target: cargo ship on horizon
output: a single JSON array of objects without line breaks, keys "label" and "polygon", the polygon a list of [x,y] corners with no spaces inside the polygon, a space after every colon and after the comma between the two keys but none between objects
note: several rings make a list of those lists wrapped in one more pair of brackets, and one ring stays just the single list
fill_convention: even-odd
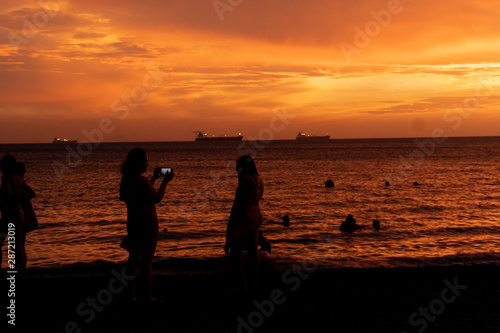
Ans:
[{"label": "cargo ship on horizon", "polygon": [[299,141],[305,141],[309,142],[314,141],[326,141],[330,139],[330,136],[328,135],[323,136],[311,135],[306,135],[306,133],[304,132],[299,132],[296,137],[296,140]]},{"label": "cargo ship on horizon", "polygon": [[76,144],[77,142],[77,140],[70,140],[63,138],[55,137],[52,143],[55,144]]},{"label": "cargo ship on horizon", "polygon": [[240,132],[237,136],[218,135],[220,136],[208,136],[208,134],[203,131],[199,131],[196,133],[198,133],[195,139],[195,141],[202,142],[223,141],[242,141],[243,137]]}]

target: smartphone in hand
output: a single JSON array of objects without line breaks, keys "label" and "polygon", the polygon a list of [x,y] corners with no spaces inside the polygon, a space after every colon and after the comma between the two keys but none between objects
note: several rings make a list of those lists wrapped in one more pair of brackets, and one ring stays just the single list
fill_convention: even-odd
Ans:
[{"label": "smartphone in hand", "polygon": [[157,174],[161,176],[163,176],[169,173],[172,173],[173,169],[169,167],[159,167],[155,168],[155,174]]}]

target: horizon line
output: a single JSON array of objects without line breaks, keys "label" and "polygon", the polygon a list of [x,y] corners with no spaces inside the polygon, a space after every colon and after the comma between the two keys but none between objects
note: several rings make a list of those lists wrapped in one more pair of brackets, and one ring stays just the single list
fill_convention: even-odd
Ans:
[{"label": "horizon line", "polygon": [[[362,140],[391,140],[404,139],[408,140],[415,139],[431,139],[434,137],[426,136],[419,137],[411,136],[406,137],[383,137],[361,138],[331,138],[327,140],[316,142],[313,143],[322,143],[332,141]],[[102,144],[135,143],[189,143],[191,142],[199,144],[199,142],[192,140],[186,141],[182,141],[108,141],[99,142],[98,145]],[[447,139],[468,138],[500,138],[500,135],[479,135],[475,136],[473,135],[471,136],[454,136],[446,137]],[[36,142],[22,143],[16,142],[18,143],[0,143],[0,145],[55,145],[51,142]],[[282,139],[268,140],[271,141],[289,141],[298,142],[295,138],[293,139]],[[76,145],[82,143],[87,143],[96,144],[96,142],[86,141],[79,141],[76,143],[66,145]],[[250,142],[261,141],[263,140],[243,140],[241,141],[237,141],[238,143],[245,142]],[[59,144],[62,146],[66,146],[65,144]],[[236,143],[234,142],[225,142],[228,143]]]}]

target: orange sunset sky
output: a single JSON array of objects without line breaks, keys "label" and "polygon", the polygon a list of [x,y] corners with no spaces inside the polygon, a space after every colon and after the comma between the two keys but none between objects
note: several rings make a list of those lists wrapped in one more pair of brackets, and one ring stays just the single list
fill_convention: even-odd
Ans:
[{"label": "orange sunset sky", "polygon": [[110,118],[114,129],[103,135],[104,141],[189,141],[194,139],[193,131],[203,130],[210,134],[244,135],[246,139],[257,136],[260,130],[269,126],[275,110],[283,110],[295,116],[282,131],[275,133],[275,139],[293,139],[299,130],[313,134],[328,134],[333,138],[418,137],[431,136],[434,128],[442,128],[448,136],[500,135],[500,19],[500,1],[446,0],[439,1],[355,0],[220,0],[41,0],[2,0],[0,7],[0,143],[50,142],[56,136],[87,141],[82,131],[97,129],[101,119]]}]

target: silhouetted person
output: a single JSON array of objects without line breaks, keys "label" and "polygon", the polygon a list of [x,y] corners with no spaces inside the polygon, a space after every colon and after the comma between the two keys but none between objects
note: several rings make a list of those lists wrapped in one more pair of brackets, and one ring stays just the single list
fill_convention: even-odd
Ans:
[{"label": "silhouetted person", "polygon": [[[2,182],[0,188],[0,208],[1,212],[0,225],[0,250],[7,237],[10,230],[14,230],[15,234],[14,237],[15,239],[9,249],[15,251],[15,262],[8,260],[8,266],[13,263],[17,272],[23,274],[24,272],[23,266],[25,255],[24,247],[22,242],[24,230],[24,217],[22,208],[20,203],[23,186],[23,182],[22,178],[15,174],[16,168],[16,159],[11,154],[6,154],[2,159],[0,163],[0,168],[2,172]],[[1,257],[0,259],[0,267],[1,265]]]},{"label": "silhouetted person", "polygon": [[288,215],[284,215],[283,218],[283,224],[285,227],[289,227],[290,225],[290,217]]},{"label": "silhouetted person", "polygon": [[329,188],[333,188],[334,186],[334,182],[331,180],[327,180],[325,183],[325,187]]},{"label": "silhouetted person", "polygon": [[381,230],[380,223],[380,221],[378,220],[373,220],[373,228],[376,230]]},{"label": "silhouetted person", "polygon": [[[257,278],[259,263],[258,246],[259,230],[262,223],[263,217],[260,209],[259,202],[262,197],[264,189],[263,183],[257,171],[254,160],[250,156],[246,155],[239,158],[236,163],[236,169],[238,176],[238,185],[226,230],[226,242],[224,246],[225,253],[230,255],[233,265],[238,265],[243,277],[243,285],[246,290],[253,291],[257,289]],[[248,251],[249,259],[246,263],[240,260],[241,251]]]},{"label": "silhouetted person", "polygon": [[265,251],[270,254],[271,254],[271,244],[267,238],[263,236],[262,232],[263,231],[259,230],[258,241],[258,245],[260,246],[259,251]]},{"label": "silhouetted person", "polygon": [[20,162],[16,162],[16,167],[15,174],[16,174],[23,179],[21,195],[20,196],[20,204],[23,211],[24,220],[24,224],[23,231],[21,235],[21,241],[22,251],[24,252],[23,263],[22,262],[23,269],[25,269],[28,261],[26,251],[25,252],[26,233],[35,230],[39,228],[38,220],[31,203],[31,199],[33,199],[36,195],[30,186],[24,181],[24,177],[26,170],[24,163]]},{"label": "silhouetted person", "polygon": [[356,221],[352,215],[348,215],[344,222],[341,225],[339,229],[340,231],[351,232],[357,230],[361,228],[362,227],[357,224],[356,225]]},{"label": "silhouetted person", "polygon": [[386,181],[385,185],[387,186],[391,186],[390,185],[389,181]]},{"label": "silhouetted person", "polygon": [[131,275],[138,275],[132,289],[132,297],[144,302],[156,301],[151,295],[152,262],[158,239],[158,221],[156,209],[156,205],[163,199],[167,184],[174,177],[174,173],[167,173],[164,177],[159,189],[155,191],[154,183],[161,175],[160,169],[155,169],[152,178],[149,180],[142,175],[148,168],[148,158],[145,150],[140,148],[133,148],[122,165],[122,176],[120,188],[120,199],[127,204],[127,235],[120,245],[130,253],[127,264],[127,272]]}]

